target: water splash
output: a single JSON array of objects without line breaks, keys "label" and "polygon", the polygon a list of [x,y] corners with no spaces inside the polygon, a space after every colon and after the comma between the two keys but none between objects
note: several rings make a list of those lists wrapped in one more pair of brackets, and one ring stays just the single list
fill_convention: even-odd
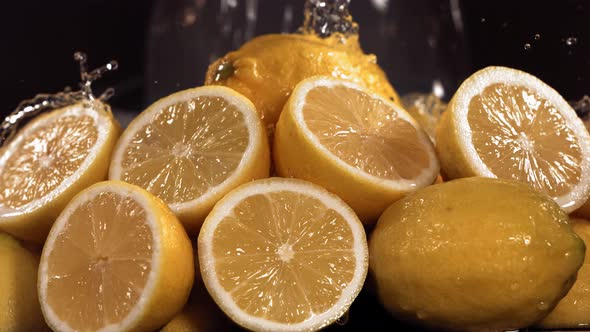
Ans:
[{"label": "water splash", "polygon": [[577,114],[582,120],[587,129],[590,131],[590,97],[589,95],[585,95],[584,97],[579,100],[575,101],[571,101],[569,102],[573,109],[575,110]]},{"label": "water splash", "polygon": [[341,34],[345,36],[349,36],[358,33],[358,24],[354,22],[349,11],[350,0],[309,0],[305,2],[304,13],[304,23],[298,32],[305,33],[315,34],[323,38],[331,36],[335,34]]},{"label": "water splash", "polygon": [[56,109],[82,102],[90,102],[94,104],[101,104],[101,102],[105,102],[114,95],[114,88],[108,88],[96,99],[92,89],[92,83],[98,80],[107,72],[114,71],[119,67],[117,61],[111,61],[105,65],[88,72],[86,54],[82,52],[76,52],[73,59],[79,63],[80,69],[80,81],[79,86],[80,90],[74,91],[69,87],[60,92],[52,94],[38,94],[31,99],[25,100],[20,103],[12,113],[8,115],[0,125],[0,147],[7,143],[16,133],[25,120],[29,119],[45,111]]},{"label": "water splash", "polygon": [[[353,47],[358,44],[358,24],[354,22],[349,10],[350,0],[306,0],[304,4],[304,21],[301,27],[297,28],[297,33],[317,36],[335,45],[348,45]],[[234,74],[235,68],[232,63],[223,60],[217,65],[213,82],[218,82],[227,79]],[[291,7],[289,6],[289,10],[287,16],[292,17]],[[369,61],[377,62],[374,55]]]},{"label": "water splash", "polygon": [[565,44],[568,46],[574,46],[576,45],[578,41],[577,37],[569,37],[565,39]]},{"label": "water splash", "polygon": [[[105,65],[98,68],[88,73],[87,62],[87,55],[82,52],[74,52],[74,60],[79,61],[80,71],[80,75],[81,81],[79,84],[80,88],[80,92],[85,95],[88,99],[92,100],[96,99],[94,96],[92,89],[92,83],[96,81],[102,77],[105,73],[116,70],[118,67],[118,62],[113,60]],[[103,101],[110,99],[114,94],[114,88],[108,88],[97,98]]]},{"label": "water splash", "polygon": [[589,95],[585,95],[579,100],[575,101],[571,101],[569,102],[572,107],[576,112],[579,117],[583,119],[588,119],[590,116],[590,97]]}]

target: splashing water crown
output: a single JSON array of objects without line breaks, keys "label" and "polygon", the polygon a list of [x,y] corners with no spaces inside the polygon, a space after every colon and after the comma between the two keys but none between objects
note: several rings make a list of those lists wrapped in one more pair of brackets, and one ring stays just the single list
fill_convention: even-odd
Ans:
[{"label": "splashing water crown", "polygon": [[16,133],[25,120],[36,116],[45,111],[56,109],[82,102],[83,103],[89,103],[93,106],[103,105],[109,99],[114,95],[114,88],[108,88],[96,99],[92,89],[92,83],[98,80],[107,72],[114,71],[119,67],[117,61],[111,61],[105,65],[88,72],[87,65],[87,55],[82,52],[74,52],[74,60],[79,61],[80,71],[80,81],[79,86],[80,90],[74,92],[67,86],[63,91],[53,94],[38,94],[31,99],[22,101],[10,115],[8,115],[0,125],[0,147],[6,144]]}]

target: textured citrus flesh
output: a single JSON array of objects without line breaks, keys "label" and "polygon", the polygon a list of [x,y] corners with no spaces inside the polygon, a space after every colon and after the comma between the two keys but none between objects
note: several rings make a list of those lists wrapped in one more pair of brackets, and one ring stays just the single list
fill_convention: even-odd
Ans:
[{"label": "textured citrus flesh", "polygon": [[429,156],[423,145],[423,141],[416,128],[410,123],[399,117],[395,110],[381,101],[361,91],[344,86],[328,87],[319,86],[314,88],[307,93],[302,112],[305,122],[310,130],[330,152],[348,164],[375,177],[393,180],[404,179],[410,180],[419,176],[423,169],[429,167]]},{"label": "textured citrus flesh", "polygon": [[151,122],[136,132],[123,153],[121,180],[143,187],[169,204],[186,202],[197,198],[206,193],[208,189],[217,186],[227,179],[237,168],[249,143],[249,134],[243,114],[235,106],[228,103],[225,99],[217,97],[200,96],[187,101],[178,102],[164,109],[155,116]]},{"label": "textured citrus flesh", "polygon": [[152,264],[153,240],[152,232],[146,220],[146,211],[134,199],[111,192],[105,192],[82,204],[74,210],[56,240],[48,259],[47,303],[59,318],[75,330],[96,330],[111,324],[116,324],[123,320],[137,304],[147,281]]},{"label": "textured citrus flesh", "polygon": [[566,120],[550,102],[533,91],[522,86],[497,83],[485,88],[480,94],[473,97],[469,104],[468,121],[472,131],[472,142],[478,155],[491,172],[500,178],[514,179],[527,182],[535,188],[555,198],[568,193],[581,180],[582,151],[574,133],[568,126]]},{"label": "textured citrus flesh", "polygon": [[17,209],[48,194],[55,189],[67,178],[73,175],[79,168],[85,160],[98,138],[98,132],[93,119],[89,116],[63,116],[55,119],[22,139],[21,143],[7,159],[4,166],[0,170],[0,207],[12,209]]},{"label": "textured citrus flesh", "polygon": [[223,289],[229,293],[238,307],[250,315],[281,323],[290,324],[300,323],[328,310],[336,304],[342,292],[352,281],[356,266],[352,231],[346,220],[337,212],[327,207],[318,199],[288,190],[269,193],[252,195],[238,203],[231,214],[222,219],[214,231],[212,247],[215,260],[215,272]]}]

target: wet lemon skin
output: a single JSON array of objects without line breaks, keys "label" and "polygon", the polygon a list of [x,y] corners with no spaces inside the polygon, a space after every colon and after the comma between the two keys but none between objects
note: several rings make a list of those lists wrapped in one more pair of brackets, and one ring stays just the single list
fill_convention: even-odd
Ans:
[{"label": "wet lemon skin", "polygon": [[269,34],[252,39],[236,50],[227,54],[210,65],[205,78],[205,85],[215,84],[227,86],[243,94],[253,102],[267,125],[273,125],[278,120],[280,113],[292,90],[301,80],[318,75],[327,75],[352,81],[399,103],[398,95],[379,66],[374,55],[365,54],[361,49],[357,35],[345,39],[333,38],[322,39],[312,34]]},{"label": "wet lemon skin", "polygon": [[[570,328],[587,328],[590,324],[590,257],[588,257],[588,246],[586,249],[586,258],[583,265],[578,273],[576,281],[566,296],[559,303],[551,313],[536,325],[540,327],[549,329]],[[590,221],[583,219],[573,219],[572,224],[575,232],[583,239],[586,244],[590,243]]]},{"label": "wet lemon skin", "polygon": [[37,278],[37,270],[39,263],[39,259],[38,255],[22,246],[21,243],[9,235],[0,232],[0,331],[14,332],[45,331],[50,331],[44,321],[38,299],[36,286]]},{"label": "wet lemon skin", "polygon": [[370,241],[370,267],[377,284],[379,298],[385,307],[396,317],[433,328],[458,331],[498,331],[526,327],[546,316],[571,287],[584,258],[585,244],[573,231],[566,213],[548,197],[524,185],[511,181],[475,177],[456,180],[428,187],[393,204],[381,215]]}]

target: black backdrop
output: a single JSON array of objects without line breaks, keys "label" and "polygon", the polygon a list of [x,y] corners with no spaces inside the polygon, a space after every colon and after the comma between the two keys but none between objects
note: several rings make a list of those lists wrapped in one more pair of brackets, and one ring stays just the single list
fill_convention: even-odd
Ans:
[{"label": "black backdrop", "polygon": [[[201,84],[205,68],[210,59],[236,47],[245,36],[225,42],[218,38],[221,2],[238,4],[232,29],[237,30],[244,20],[239,12],[248,0],[227,1],[187,0],[91,0],[79,1],[65,0],[49,1],[32,0],[9,2],[0,13],[3,45],[0,57],[2,63],[0,113],[4,115],[13,110],[19,101],[40,92],[53,92],[77,83],[77,68],[71,57],[75,49],[88,52],[91,67],[105,63],[108,59],[118,59],[121,68],[103,80],[98,87],[109,85],[117,87],[117,96],[111,101],[115,108],[137,112],[155,99],[173,91]],[[590,4],[583,0],[539,1],[503,1],[353,0],[351,9],[361,28],[361,42],[366,51],[375,53],[396,88],[402,93],[413,91],[430,91],[434,79],[441,81],[449,97],[464,78],[477,69],[490,65],[505,65],[529,71],[553,86],[569,100],[578,99],[590,92]],[[254,34],[294,30],[300,24],[302,1],[259,0]],[[291,6],[292,18],[285,24],[284,14],[286,6]],[[384,12],[377,11],[378,4],[388,5]]]},{"label": "black backdrop", "polygon": [[[73,51],[82,50],[88,53],[91,68],[112,59],[119,60],[120,69],[103,80],[98,87],[114,86],[118,92],[111,102],[117,112],[132,115],[159,97],[176,90],[201,84],[206,66],[212,58],[234,48],[245,38],[243,13],[245,0],[238,0],[236,12],[227,14],[235,20],[232,29],[242,31],[226,39],[220,38],[220,1],[194,0],[61,0],[52,1],[31,0],[3,2],[0,23],[2,38],[0,88],[0,114],[6,115],[22,100],[40,92],[54,92],[77,82],[78,69],[72,59]],[[579,99],[585,94],[590,94],[590,6],[585,0],[537,1],[528,0],[464,1],[393,0],[389,1],[353,0],[351,9],[361,28],[361,42],[366,51],[376,53],[394,85],[402,94],[412,91],[430,92],[433,80],[441,81],[449,97],[463,79],[476,70],[489,65],[505,65],[529,71],[553,86],[569,100]],[[254,34],[294,30],[300,24],[302,1],[258,0],[257,22],[253,28]],[[366,289],[352,307],[349,322],[345,327],[333,326],[333,330],[355,330],[404,328],[391,320]],[[287,6],[291,6],[292,17],[285,22]],[[378,10],[384,3],[388,5],[386,9]]]}]

